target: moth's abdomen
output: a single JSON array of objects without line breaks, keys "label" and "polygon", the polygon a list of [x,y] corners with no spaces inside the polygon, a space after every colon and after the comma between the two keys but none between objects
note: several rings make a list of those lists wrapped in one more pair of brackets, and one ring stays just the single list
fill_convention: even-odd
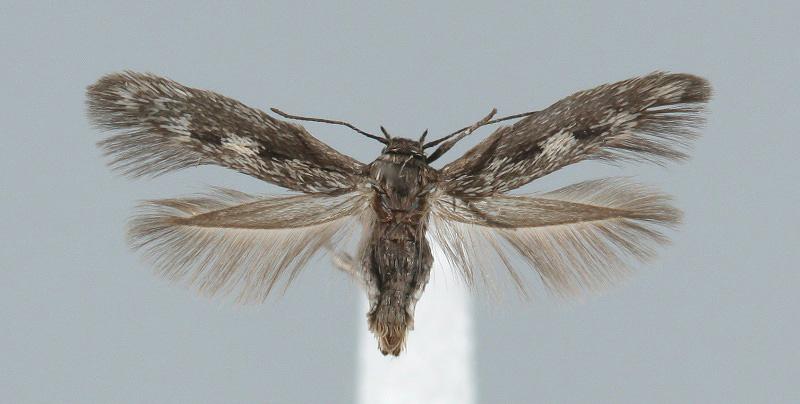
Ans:
[{"label": "moth's abdomen", "polygon": [[404,346],[406,333],[413,327],[414,308],[428,280],[433,259],[425,235],[427,227],[427,187],[430,182],[430,168],[422,161],[403,155],[384,155],[370,166],[370,176],[374,181],[376,191],[373,203],[376,215],[372,229],[371,242],[364,257],[365,271],[377,289],[368,317],[369,328],[378,338],[380,351],[385,354],[399,355]]},{"label": "moth's abdomen", "polygon": [[376,245],[372,255],[373,267],[378,273],[380,293],[376,305],[368,314],[369,329],[378,337],[381,351],[385,354],[398,355],[403,348],[407,331],[413,328],[414,308],[427,282],[432,261],[427,243],[424,239],[418,243],[414,240],[402,242],[386,240],[382,243]]}]

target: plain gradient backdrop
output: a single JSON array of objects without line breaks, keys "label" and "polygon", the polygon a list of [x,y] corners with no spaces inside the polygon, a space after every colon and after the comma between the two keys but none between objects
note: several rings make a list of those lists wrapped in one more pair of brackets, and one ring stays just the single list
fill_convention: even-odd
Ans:
[{"label": "plain gradient backdrop", "polygon": [[[797,7],[794,2],[486,2],[347,3],[313,2],[44,2],[0,2],[0,11],[0,402],[19,403],[244,403],[350,403],[355,397],[356,331],[366,323],[358,305],[360,290],[323,260],[309,267],[286,293],[258,307],[239,307],[222,300],[206,300],[161,280],[125,245],[124,224],[137,200],[184,195],[215,184],[257,193],[281,193],[277,187],[216,167],[186,170],[151,180],[129,180],[110,172],[94,143],[102,137],[85,119],[84,88],[105,73],[127,69],[157,73],[191,86],[214,90],[264,110],[272,106],[301,114],[344,119],[373,132],[381,123],[394,133],[417,137],[426,127],[436,137],[475,121],[497,106],[501,115],[542,108],[575,91],[661,69],[707,76],[715,89],[707,126],[688,163],[667,167],[581,163],[528,185],[522,191],[549,190],[578,180],[624,174],[672,193],[687,215],[671,246],[627,282],[598,297],[568,304],[543,296],[527,302],[511,297],[499,303],[476,300],[477,386],[481,403],[800,402],[800,328],[798,324],[800,235],[797,153],[800,101]],[[366,163],[378,155],[380,145],[340,127],[306,124],[318,138]],[[485,128],[458,145],[443,161],[450,161],[491,132]]]}]

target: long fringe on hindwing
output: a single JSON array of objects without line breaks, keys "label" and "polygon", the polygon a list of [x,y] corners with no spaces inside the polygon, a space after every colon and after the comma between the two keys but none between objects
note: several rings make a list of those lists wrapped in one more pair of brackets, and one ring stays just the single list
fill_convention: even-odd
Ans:
[{"label": "long fringe on hindwing", "polygon": [[214,194],[192,198],[151,201],[143,204],[138,215],[130,223],[129,236],[132,247],[144,250],[146,258],[153,262],[159,274],[171,280],[189,285],[206,295],[228,294],[238,290],[238,302],[262,302],[281,279],[288,285],[313,256],[326,253],[328,246],[335,245],[351,233],[366,207],[364,195],[354,193],[333,197],[302,195],[261,199],[240,192],[218,189]]},{"label": "long fringe on hindwing", "polygon": [[630,270],[631,261],[646,261],[655,255],[655,246],[669,242],[660,229],[676,226],[680,221],[681,213],[669,205],[670,197],[643,186],[613,178],[583,182],[541,195],[521,196],[500,196],[481,198],[463,199],[446,196],[437,199],[433,206],[431,235],[442,247],[446,257],[459,270],[465,282],[474,285],[477,277],[491,286],[493,281],[492,268],[499,266],[505,268],[520,291],[527,294],[524,274],[517,271],[514,256],[520,257],[535,269],[545,286],[560,295],[573,296],[583,291],[598,291],[624,277]]}]

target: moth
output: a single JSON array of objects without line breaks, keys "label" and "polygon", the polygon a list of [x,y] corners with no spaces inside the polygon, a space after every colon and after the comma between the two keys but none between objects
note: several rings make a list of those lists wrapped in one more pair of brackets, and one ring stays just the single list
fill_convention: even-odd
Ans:
[{"label": "moth", "polygon": [[[691,140],[698,136],[711,90],[707,81],[694,75],[657,72],[575,93],[542,110],[495,119],[496,109],[476,123],[434,140],[426,141],[427,129],[418,140],[394,136],[382,127],[380,136],[365,132],[346,122],[292,115],[273,108],[272,112],[281,118],[344,125],[384,145],[377,159],[366,165],[326,145],[297,123],[281,119],[214,92],[191,88],[155,75],[125,72],[106,75],[87,88],[88,117],[95,126],[113,133],[97,144],[110,158],[110,167],[132,177],[157,175],[184,168],[214,163],[296,192],[281,196],[255,196],[228,189],[214,189],[203,195],[145,202],[128,225],[131,246],[142,250],[163,277],[188,284],[207,295],[236,294],[241,302],[262,302],[279,282],[288,286],[312,257],[332,253],[334,264],[352,275],[364,288],[369,299],[368,324],[383,354],[400,355],[409,330],[413,328],[415,307],[428,282],[433,261],[430,243],[436,243],[467,285],[487,284],[493,270],[499,267],[523,294],[528,286],[518,263],[531,267],[546,289],[567,296],[604,287],[627,273],[633,261],[652,258],[658,245],[668,242],[662,230],[679,224],[681,215],[665,194],[620,178],[590,180],[541,194],[515,195],[511,191],[570,164],[589,159],[613,162],[632,160],[659,164],[684,159]],[[438,169],[430,166],[459,141],[483,126],[514,119],[514,123],[497,129],[462,156]],[[350,240],[355,247],[345,251]]]}]

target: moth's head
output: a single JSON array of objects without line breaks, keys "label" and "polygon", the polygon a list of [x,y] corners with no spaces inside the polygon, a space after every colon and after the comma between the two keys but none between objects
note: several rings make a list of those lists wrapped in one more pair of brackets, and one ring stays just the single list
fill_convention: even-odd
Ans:
[{"label": "moth's head", "polygon": [[382,151],[383,154],[392,154],[407,155],[422,158],[426,158],[421,144],[415,140],[403,138],[393,138]]},{"label": "moth's head", "polygon": [[427,134],[427,129],[418,140],[390,136],[384,127],[380,127],[386,140],[386,146],[382,151],[383,154],[395,154],[406,155],[425,159],[424,146],[424,141]]}]

